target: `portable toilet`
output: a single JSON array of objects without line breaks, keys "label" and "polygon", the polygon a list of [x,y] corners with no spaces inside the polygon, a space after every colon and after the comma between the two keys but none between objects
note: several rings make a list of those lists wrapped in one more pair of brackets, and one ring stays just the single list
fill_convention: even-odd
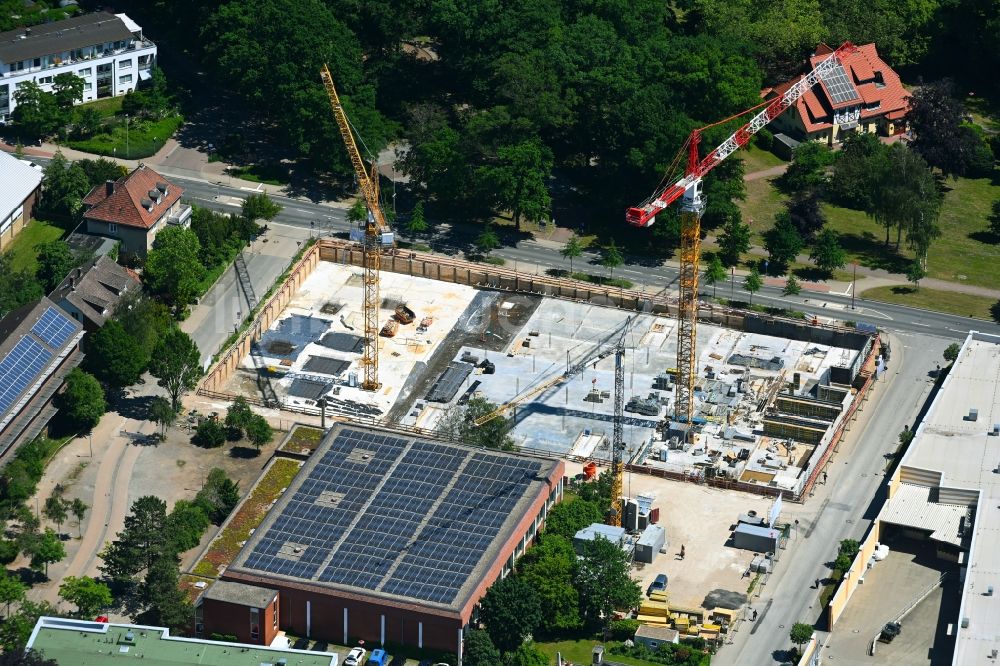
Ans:
[{"label": "portable toilet", "polygon": [[373,649],[367,661],[367,666],[386,666],[389,660],[386,652],[382,649]]}]

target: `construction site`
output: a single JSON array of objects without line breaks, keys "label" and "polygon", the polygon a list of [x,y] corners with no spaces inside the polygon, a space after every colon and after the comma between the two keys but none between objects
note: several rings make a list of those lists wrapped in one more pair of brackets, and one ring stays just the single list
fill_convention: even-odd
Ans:
[{"label": "construction site", "polygon": [[[507,420],[489,446],[512,445],[526,455],[559,460],[575,483],[591,482],[603,466],[611,471],[610,504],[605,523],[582,528],[573,539],[579,553],[594,538],[607,538],[627,551],[650,596],[636,612],[652,643],[693,635],[720,644],[748,611],[748,596],[767,581],[812,490],[876,377],[884,370],[889,351],[876,330],[861,331],[834,321],[801,320],[713,306],[702,301],[698,289],[703,176],[796,100],[812,83],[841,72],[838,56],[856,48],[846,43],[761,111],[705,158],[699,154],[700,130],[694,130],[674,162],[688,161],[679,181],[669,174],[660,190],[625,214],[626,222],[639,228],[653,225],[660,210],[680,201],[680,263],[676,293],[648,293],[514,271],[492,264],[399,250],[381,208],[377,163],[363,160],[327,67],[320,72],[369,214],[344,240],[323,239],[308,247],[285,281],[202,382],[198,393],[221,403],[243,394],[262,407],[316,416],[324,428],[328,418],[406,433],[419,446],[447,448],[425,440],[471,440],[469,433],[497,419]],[[561,477],[538,516],[512,516],[526,525],[519,544],[522,554],[567,480]],[[347,459],[365,467],[377,458],[373,449],[347,448]],[[325,472],[324,482],[357,473],[345,462]],[[281,567],[307,568],[301,545]],[[435,585],[433,557],[415,585]],[[317,517],[348,495],[335,493],[330,507],[307,509]],[[687,544],[700,553],[690,566],[684,564]],[[385,432],[371,436],[386,443],[403,441]],[[311,484],[302,507],[319,501]],[[269,544],[260,557],[284,557]],[[336,520],[356,521],[363,515],[336,514]],[[462,543],[475,536],[474,530],[456,536]],[[481,583],[459,575],[455,584]],[[676,581],[667,591],[667,567]],[[456,647],[461,665],[461,627]],[[677,547],[673,563],[662,562]],[[519,555],[515,545],[507,566]]]}]

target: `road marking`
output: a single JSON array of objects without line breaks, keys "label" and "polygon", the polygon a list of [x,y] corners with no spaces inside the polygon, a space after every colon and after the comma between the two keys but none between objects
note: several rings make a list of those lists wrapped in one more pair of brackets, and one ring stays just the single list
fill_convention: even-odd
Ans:
[{"label": "road marking", "polygon": [[893,318],[879,311],[869,308],[861,307],[863,308],[859,308],[859,311],[867,313],[872,313],[878,316],[894,322]]},{"label": "road marking", "polygon": [[263,184],[257,184],[259,185],[255,188],[251,188],[242,186],[239,189],[241,190],[254,192],[258,192],[262,191]]},{"label": "road marking", "polygon": [[930,327],[930,325],[928,324],[917,322],[913,321],[915,322],[910,322],[914,325],[926,327]]}]

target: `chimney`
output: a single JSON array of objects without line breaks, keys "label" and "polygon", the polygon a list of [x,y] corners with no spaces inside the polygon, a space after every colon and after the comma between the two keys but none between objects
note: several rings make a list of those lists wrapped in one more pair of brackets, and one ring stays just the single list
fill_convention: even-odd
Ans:
[{"label": "chimney", "polygon": [[115,182],[111,180],[106,180],[106,196],[110,196],[114,193],[115,189]]}]

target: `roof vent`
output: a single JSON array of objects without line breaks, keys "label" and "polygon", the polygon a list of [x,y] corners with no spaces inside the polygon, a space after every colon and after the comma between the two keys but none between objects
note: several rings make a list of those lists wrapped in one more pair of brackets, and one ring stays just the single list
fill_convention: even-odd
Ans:
[{"label": "roof vent", "polygon": [[974,422],[978,420],[978,409],[974,408],[970,408],[968,415],[963,419],[967,421]]},{"label": "roof vent", "polygon": [[994,423],[991,431],[989,431],[988,435],[993,436],[1000,436],[1000,423]]},{"label": "roof vent", "polygon": [[969,625],[970,621],[968,617],[963,617],[961,620],[961,628],[966,629],[970,626]]}]

